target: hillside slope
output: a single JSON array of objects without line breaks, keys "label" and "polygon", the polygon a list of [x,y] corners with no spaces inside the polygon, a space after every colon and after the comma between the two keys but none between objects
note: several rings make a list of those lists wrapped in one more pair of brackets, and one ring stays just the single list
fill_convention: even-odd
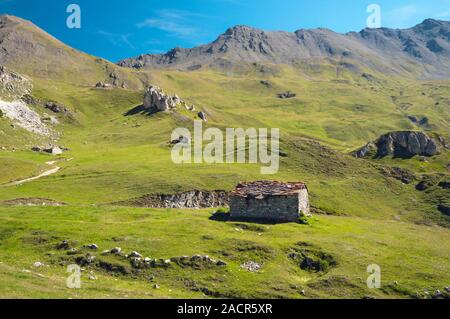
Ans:
[{"label": "hillside slope", "polygon": [[28,21],[9,15],[0,15],[0,65],[4,65],[17,72],[35,78],[49,80],[53,79],[75,84],[93,86],[100,81],[113,84],[114,80],[117,86],[133,89],[142,89],[142,83],[130,72],[122,69],[103,59],[93,57],[72,48],[63,43]]}]

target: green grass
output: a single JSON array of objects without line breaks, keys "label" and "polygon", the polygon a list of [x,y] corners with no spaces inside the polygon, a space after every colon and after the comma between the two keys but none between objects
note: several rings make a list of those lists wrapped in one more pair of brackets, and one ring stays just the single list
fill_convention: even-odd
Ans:
[{"label": "green grass", "polygon": [[34,154],[30,154],[29,152],[15,152],[9,154],[5,156],[0,152],[0,165],[2,168],[2,173],[0,176],[0,185],[5,184],[9,182],[33,176],[38,175],[40,171],[44,170],[47,166],[41,161],[48,158]]},{"label": "green grass", "polygon": [[[417,292],[441,290],[449,281],[448,270],[449,233],[447,229],[417,225],[395,221],[377,221],[352,217],[316,216],[306,225],[293,224],[265,225],[214,221],[209,219],[213,210],[165,210],[122,208],[101,206],[0,208],[0,279],[2,283],[2,297],[63,298],[102,298],[209,297],[192,287],[207,288],[211,296],[287,298],[361,298],[365,296],[392,298],[414,297]],[[99,258],[114,263],[120,263],[132,269],[128,262],[112,257],[102,257],[100,251],[118,246],[126,253],[136,250],[145,256],[160,258],[201,254],[225,261],[228,266],[199,270],[174,266],[167,269],[152,269],[134,276],[113,273],[91,266],[99,280],[88,280],[89,266],[82,276],[82,288],[75,290],[66,288],[66,266],[59,263],[67,257],[66,252],[54,248],[63,239],[69,239],[74,247],[97,242],[100,252],[90,252]],[[324,272],[303,271],[287,254],[300,242],[311,244],[313,250],[331,255],[336,262]],[[382,272],[382,289],[369,290],[366,285],[366,269],[369,264],[379,264]],[[260,262],[263,266],[261,271],[252,274],[239,266],[249,260]],[[37,269],[32,266],[37,260],[47,265]],[[153,289],[154,284],[160,285],[162,289]],[[301,290],[306,290],[306,296],[301,295]],[[397,289],[390,291],[393,284]]]}]

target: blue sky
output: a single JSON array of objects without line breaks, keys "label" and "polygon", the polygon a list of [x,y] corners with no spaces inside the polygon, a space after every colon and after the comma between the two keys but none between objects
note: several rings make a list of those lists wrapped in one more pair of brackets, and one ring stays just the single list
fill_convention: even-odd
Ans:
[{"label": "blue sky", "polygon": [[[91,54],[113,61],[145,53],[162,53],[176,46],[191,47],[213,41],[221,33],[231,26],[239,24],[247,25],[267,30],[277,30],[294,31],[301,28],[309,28],[324,27],[339,32],[358,31],[365,27],[368,14],[365,10],[369,4],[375,3],[381,6],[382,27],[401,28],[411,27],[427,18],[450,20],[450,0],[332,0],[280,0],[276,1],[260,0],[83,0],[0,0],[0,13],[8,13],[30,20],[48,32],[71,46]],[[68,29],[65,21],[69,15],[66,11],[67,6],[73,3],[81,6],[81,29]]]}]

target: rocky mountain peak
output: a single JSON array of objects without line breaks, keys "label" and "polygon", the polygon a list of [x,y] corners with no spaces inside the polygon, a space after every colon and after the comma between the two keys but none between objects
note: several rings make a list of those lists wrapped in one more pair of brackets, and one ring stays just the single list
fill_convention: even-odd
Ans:
[{"label": "rocky mountain peak", "polygon": [[235,38],[245,37],[249,36],[253,34],[260,34],[265,32],[263,31],[249,26],[243,25],[237,25],[227,29],[223,35],[226,36],[231,36]]},{"label": "rocky mountain peak", "polygon": [[423,22],[415,26],[414,29],[430,30],[430,29],[442,27],[448,27],[449,23],[450,22],[438,20],[432,19],[425,19]]},{"label": "rocky mountain peak", "polygon": [[241,52],[256,52],[263,55],[267,55],[272,50],[268,41],[268,36],[265,31],[243,25],[239,25],[228,29],[223,35],[222,33],[213,44],[216,48],[210,48],[209,52],[212,53],[215,51],[223,53],[232,52],[235,54]]}]

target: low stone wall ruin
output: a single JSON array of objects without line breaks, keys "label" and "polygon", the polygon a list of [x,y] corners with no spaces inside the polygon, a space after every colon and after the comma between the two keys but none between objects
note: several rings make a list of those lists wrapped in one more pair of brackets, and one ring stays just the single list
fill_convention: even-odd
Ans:
[{"label": "low stone wall ruin", "polygon": [[205,191],[196,190],[175,194],[156,194],[146,195],[139,198],[117,203],[117,204],[121,205],[152,208],[204,208],[223,207],[228,206],[228,193],[220,190],[216,191]]}]

